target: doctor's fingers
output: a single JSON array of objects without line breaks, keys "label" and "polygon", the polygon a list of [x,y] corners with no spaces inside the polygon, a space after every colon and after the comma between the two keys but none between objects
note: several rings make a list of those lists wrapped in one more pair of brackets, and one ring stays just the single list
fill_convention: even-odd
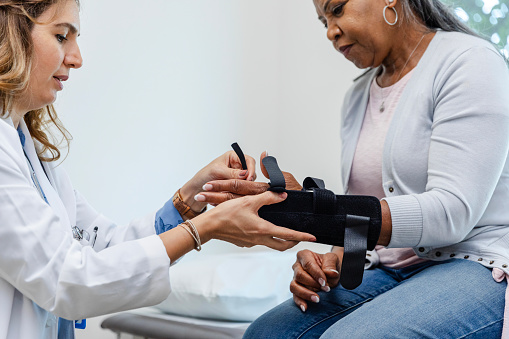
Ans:
[{"label": "doctor's fingers", "polygon": [[[247,174],[244,179],[251,181],[256,181],[256,161],[250,155],[245,155],[245,159],[247,167]],[[242,170],[242,163],[238,156],[234,151],[227,152],[228,158],[228,162],[227,167],[234,169],[238,169]],[[233,171],[231,178],[237,178],[237,172]],[[225,177],[224,179],[230,178],[231,177]]]}]

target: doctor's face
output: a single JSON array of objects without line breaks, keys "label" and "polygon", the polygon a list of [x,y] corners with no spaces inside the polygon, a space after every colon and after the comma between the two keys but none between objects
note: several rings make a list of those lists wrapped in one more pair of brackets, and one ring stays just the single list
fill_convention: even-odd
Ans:
[{"label": "doctor's face", "polygon": [[53,103],[57,97],[57,92],[63,89],[63,82],[69,78],[70,68],[80,68],[82,64],[82,59],[77,42],[80,30],[79,9],[75,0],[64,0],[63,2],[51,6],[36,19],[38,23],[34,25],[31,34],[34,48],[33,52],[32,67],[29,80],[28,89],[20,99],[17,106],[21,106],[26,111],[37,109]]}]

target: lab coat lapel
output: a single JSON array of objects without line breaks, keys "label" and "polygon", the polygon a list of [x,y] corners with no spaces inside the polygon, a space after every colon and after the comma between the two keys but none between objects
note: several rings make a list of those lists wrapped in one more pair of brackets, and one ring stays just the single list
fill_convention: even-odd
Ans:
[{"label": "lab coat lapel", "polygon": [[[53,171],[50,164],[45,166],[45,172],[37,155],[36,148],[25,123],[22,119],[20,122],[20,126],[25,136],[25,142],[24,149],[34,169],[37,178],[42,189],[45,194],[49,204],[57,215],[60,217],[63,222],[62,225],[66,231],[71,231],[72,224],[66,209],[60,197],[48,178],[52,176]],[[62,196],[62,200],[67,197]],[[72,192],[65,192],[68,194]]]}]

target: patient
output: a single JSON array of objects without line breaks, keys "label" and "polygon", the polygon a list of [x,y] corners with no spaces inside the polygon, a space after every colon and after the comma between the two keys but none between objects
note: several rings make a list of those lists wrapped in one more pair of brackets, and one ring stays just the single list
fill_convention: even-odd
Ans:
[{"label": "patient", "polygon": [[[439,0],[314,0],[316,12],[334,48],[355,65],[368,71],[354,81],[344,100],[342,108],[342,176],[346,194],[375,196],[380,199],[383,215],[383,223],[377,249],[369,258],[380,258],[365,274],[363,283],[351,292],[338,285],[344,249],[336,247],[322,255],[306,250],[298,252],[290,288],[293,298],[260,317],[246,332],[245,338],[413,338],[418,337],[451,338],[467,337],[496,338],[502,335],[509,257],[509,165],[507,157],[509,150],[509,73],[506,61],[495,48],[462,24]],[[241,182],[235,190],[240,193],[265,189],[263,184]],[[211,182],[211,191],[226,190],[228,183]]]}]

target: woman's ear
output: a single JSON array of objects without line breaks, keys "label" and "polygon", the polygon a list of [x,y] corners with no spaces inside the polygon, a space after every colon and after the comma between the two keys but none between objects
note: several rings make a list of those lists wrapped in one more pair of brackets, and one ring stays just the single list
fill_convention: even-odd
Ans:
[{"label": "woman's ear", "polygon": [[385,0],[386,5],[391,8],[394,8],[396,5],[398,1],[399,0]]}]

